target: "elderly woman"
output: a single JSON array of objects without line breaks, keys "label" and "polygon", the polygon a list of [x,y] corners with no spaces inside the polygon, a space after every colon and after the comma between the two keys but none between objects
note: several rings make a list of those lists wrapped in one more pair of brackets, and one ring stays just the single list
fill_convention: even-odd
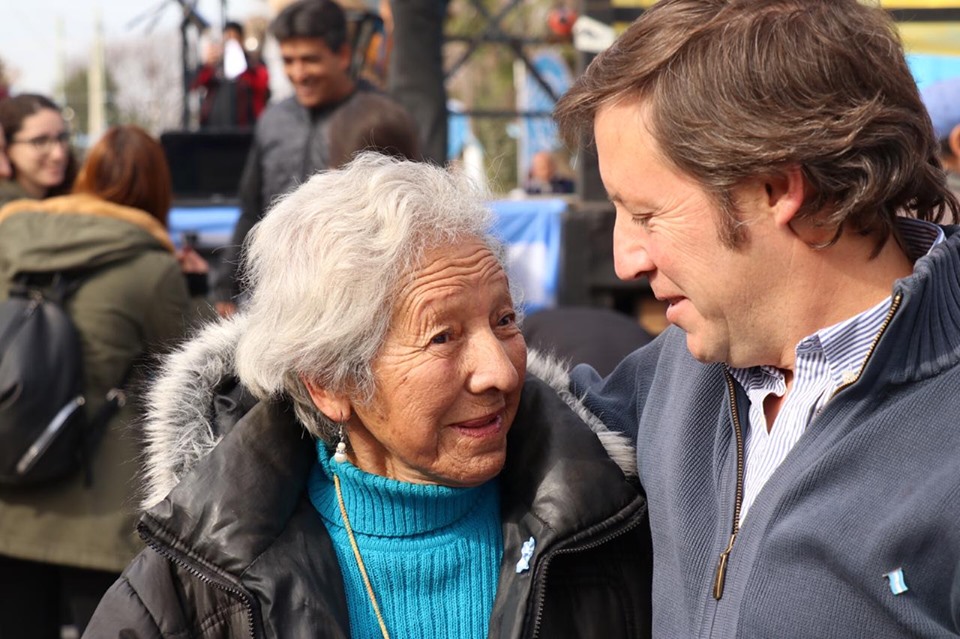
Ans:
[{"label": "elderly woman", "polygon": [[[150,488],[139,531],[148,546],[104,598],[87,633],[88,637],[529,637],[648,637],[649,554],[643,499],[609,454],[620,441],[593,433],[546,384],[526,375],[527,356],[499,245],[486,233],[491,219],[479,195],[463,177],[432,166],[365,153],[343,169],[319,174],[279,202],[255,229],[246,252],[252,296],[246,312],[210,328],[170,360],[153,392],[148,424]],[[258,401],[235,425],[228,425],[238,403],[223,396],[233,372]]]}]

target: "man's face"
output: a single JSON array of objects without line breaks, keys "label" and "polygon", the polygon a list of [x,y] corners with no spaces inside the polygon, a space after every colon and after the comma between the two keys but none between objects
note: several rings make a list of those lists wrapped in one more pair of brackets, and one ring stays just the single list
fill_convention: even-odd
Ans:
[{"label": "man's face", "polygon": [[350,51],[349,46],[344,46],[337,52],[333,52],[324,41],[318,38],[291,38],[279,42],[285,73],[293,86],[297,101],[306,108],[313,108],[338,101],[346,97],[353,90],[353,82],[349,75]]},{"label": "man's face", "polygon": [[747,242],[735,250],[723,245],[718,232],[719,210],[701,186],[666,162],[649,130],[645,106],[628,103],[603,107],[595,118],[595,133],[601,177],[616,211],[614,235],[614,259],[617,276],[625,281],[647,276],[656,298],[669,303],[666,318],[686,332],[688,348],[696,359],[706,362],[723,361],[735,366],[753,365],[761,321],[773,310],[764,306],[773,278],[759,253],[760,237],[766,237],[764,223],[746,207],[741,206],[743,217],[751,226]]}]

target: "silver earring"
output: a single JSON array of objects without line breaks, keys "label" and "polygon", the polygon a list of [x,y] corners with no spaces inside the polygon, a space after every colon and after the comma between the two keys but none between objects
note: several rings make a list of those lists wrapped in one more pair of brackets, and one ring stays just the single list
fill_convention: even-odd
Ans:
[{"label": "silver earring", "polygon": [[343,424],[339,423],[339,440],[334,455],[334,459],[338,464],[347,461],[346,442],[346,438]]}]

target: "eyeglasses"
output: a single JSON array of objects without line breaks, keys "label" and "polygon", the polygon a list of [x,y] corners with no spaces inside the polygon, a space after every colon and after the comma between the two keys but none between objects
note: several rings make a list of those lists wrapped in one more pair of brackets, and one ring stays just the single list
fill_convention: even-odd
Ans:
[{"label": "eyeglasses", "polygon": [[66,147],[69,143],[71,137],[69,132],[64,131],[55,136],[44,135],[24,140],[12,140],[9,145],[22,144],[29,144],[39,153],[49,153],[55,145]]}]

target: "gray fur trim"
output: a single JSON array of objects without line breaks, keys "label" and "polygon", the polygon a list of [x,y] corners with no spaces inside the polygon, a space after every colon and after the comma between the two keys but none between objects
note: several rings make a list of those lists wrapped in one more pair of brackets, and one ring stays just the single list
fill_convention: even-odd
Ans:
[{"label": "gray fur trim", "polygon": [[141,505],[145,510],[160,502],[190,469],[216,446],[220,438],[215,434],[213,408],[214,390],[222,379],[234,374],[234,348],[245,325],[245,317],[239,314],[230,319],[207,325],[198,335],[165,358],[156,380],[146,396],[147,411],[144,423],[145,452],[144,495]]},{"label": "gray fur trim", "polygon": [[568,405],[595,433],[611,458],[621,469],[626,476],[633,478],[637,477],[637,461],[635,449],[627,435],[609,430],[569,389],[569,364],[554,355],[541,353],[533,349],[528,349],[527,371],[551,386]]}]

